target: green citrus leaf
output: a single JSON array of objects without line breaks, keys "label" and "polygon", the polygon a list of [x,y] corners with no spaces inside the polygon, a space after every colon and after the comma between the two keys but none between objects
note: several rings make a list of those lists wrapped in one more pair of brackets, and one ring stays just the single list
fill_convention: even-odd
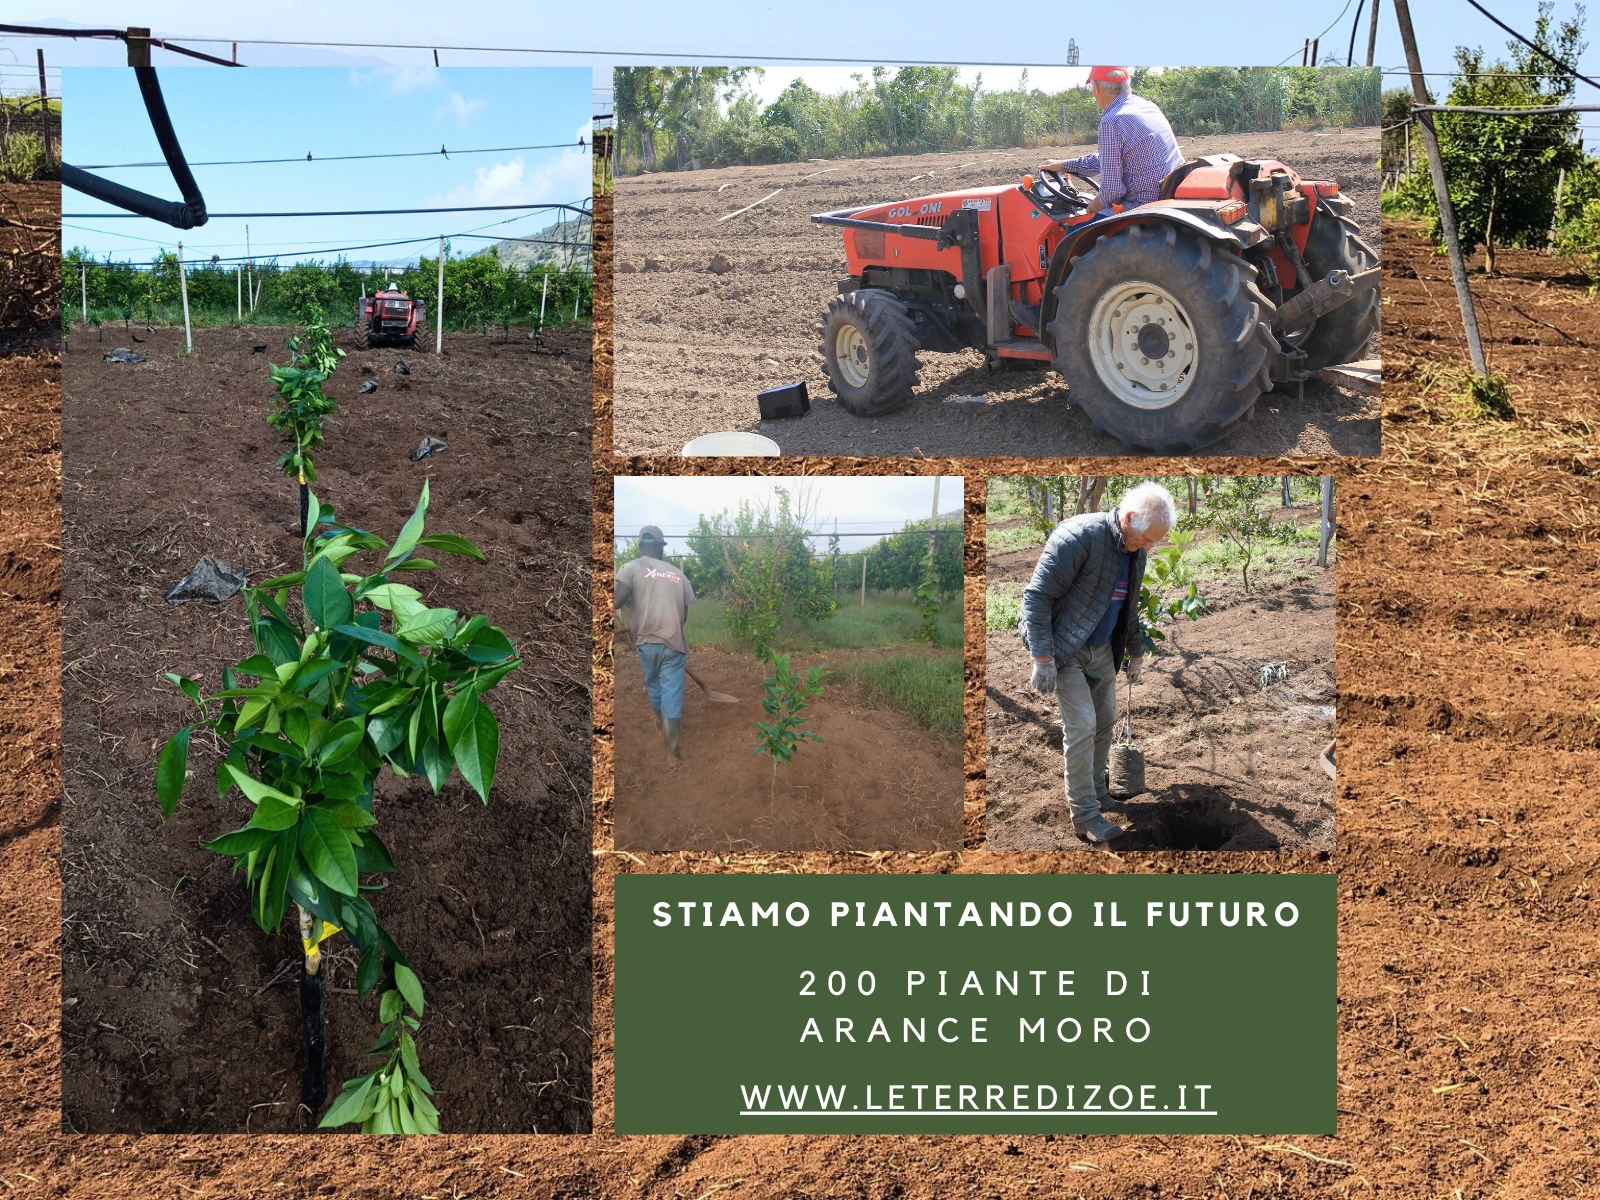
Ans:
[{"label": "green citrus leaf", "polygon": [[419,1016],[424,1014],[424,998],[422,986],[416,975],[408,966],[396,964],[395,969],[396,985],[408,1004]]},{"label": "green citrus leaf", "polygon": [[231,857],[238,857],[258,850],[276,838],[277,834],[269,829],[247,827],[225,834],[203,847],[208,850]]},{"label": "green citrus leaf", "polygon": [[347,896],[358,895],[357,867],[353,850],[343,828],[320,806],[313,806],[302,812],[299,827],[299,846],[301,854],[313,873],[335,891]]},{"label": "green citrus leaf", "polygon": [[321,1121],[319,1127],[324,1128],[331,1128],[360,1119],[359,1115],[373,1085],[375,1076],[369,1076],[360,1081],[360,1086],[353,1090],[347,1085],[336,1102]]},{"label": "green citrus leaf", "polygon": [[165,818],[170,818],[179,803],[187,771],[187,762],[190,739],[194,726],[190,725],[182,728],[173,735],[164,746],[159,757],[157,772],[157,787],[158,799]]},{"label": "green citrus leaf", "polygon": [[498,754],[500,734],[498,723],[492,711],[482,702],[471,688],[462,688],[451,700],[445,710],[443,724],[445,736],[460,772],[486,805],[493,785]]},{"label": "green citrus leaf", "polygon": [[401,558],[411,551],[423,535],[425,516],[429,502],[429,482],[425,479],[416,509],[403,528],[386,557],[386,563],[392,563]]},{"label": "green citrus leaf", "polygon": [[302,602],[308,617],[321,629],[332,629],[350,622],[353,612],[353,603],[336,565],[326,557],[319,557],[307,572],[302,591]]}]

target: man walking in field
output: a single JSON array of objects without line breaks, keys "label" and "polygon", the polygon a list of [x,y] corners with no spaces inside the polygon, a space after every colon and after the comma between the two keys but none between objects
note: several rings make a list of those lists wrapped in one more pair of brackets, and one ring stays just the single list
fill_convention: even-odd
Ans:
[{"label": "man walking in field", "polygon": [[1171,495],[1158,484],[1146,481],[1125,494],[1112,513],[1086,513],[1062,522],[1051,534],[1020,601],[1019,632],[1034,661],[1029,686],[1040,695],[1055,695],[1062,723],[1066,798],[1074,830],[1085,840],[1099,844],[1121,835],[1122,830],[1101,814],[1111,804],[1105,776],[1116,719],[1116,673],[1124,664],[1130,683],[1142,674],[1144,650],[1136,608],[1148,550],[1160,543],[1177,523],[1177,510]]},{"label": "man walking in field", "polygon": [[1103,114],[1098,125],[1098,153],[1064,160],[1050,160],[1040,164],[1039,171],[1100,175],[1100,216],[1112,215],[1113,206],[1131,207],[1157,200],[1162,179],[1184,161],[1169,122],[1157,104],[1131,93],[1131,68],[1096,66],[1088,74],[1092,93]]},{"label": "man walking in field", "polygon": [[632,605],[631,631],[647,686],[655,723],[666,744],[669,765],[681,761],[680,728],[685,685],[687,645],[683,632],[688,610],[696,600],[691,584],[681,570],[664,561],[664,538],[658,526],[645,526],[638,537],[639,557],[625,564],[615,575],[615,608]]}]

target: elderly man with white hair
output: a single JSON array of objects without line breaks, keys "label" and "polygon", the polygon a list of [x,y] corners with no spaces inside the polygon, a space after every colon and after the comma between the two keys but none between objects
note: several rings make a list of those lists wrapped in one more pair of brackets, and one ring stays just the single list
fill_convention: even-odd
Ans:
[{"label": "elderly man with white hair", "polygon": [[1074,829],[1082,839],[1097,843],[1118,837],[1123,831],[1101,814],[1114,803],[1107,792],[1106,769],[1117,716],[1115,685],[1117,670],[1124,665],[1130,682],[1141,677],[1144,649],[1137,616],[1137,602],[1148,550],[1159,544],[1176,525],[1178,511],[1171,495],[1157,483],[1146,481],[1127,491],[1113,511],[1084,514],[1063,522],[1051,533],[1021,600],[1018,630],[1034,661],[1029,686],[1039,694],[1055,695],[1062,722],[1066,798]]}]

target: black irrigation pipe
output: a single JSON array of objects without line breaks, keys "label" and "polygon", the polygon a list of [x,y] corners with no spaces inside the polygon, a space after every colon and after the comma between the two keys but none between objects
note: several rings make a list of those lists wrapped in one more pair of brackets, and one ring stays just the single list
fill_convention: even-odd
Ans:
[{"label": "black irrigation pipe", "polygon": [[168,166],[183,197],[183,202],[167,201],[97,176],[75,166],[63,163],[61,167],[61,184],[126,211],[107,216],[148,218],[183,230],[204,225],[208,219],[204,199],[181,150],[153,68],[141,66],[133,68],[151,124]]},{"label": "black irrigation pipe", "polygon": [[[813,539],[838,537],[842,539],[848,537],[893,537],[907,534],[919,537],[930,534],[942,535],[965,532],[962,527],[953,525],[932,531],[915,529],[878,532],[841,531],[836,535],[831,532],[804,534],[663,534],[668,538],[675,538],[685,541],[705,539],[746,540],[795,537]],[[614,534],[613,541],[634,541],[638,535],[628,534]]]},{"label": "black irrigation pipe", "polygon": [[[194,162],[191,166],[202,167],[280,164],[310,162],[367,161],[365,160],[499,153],[528,150],[587,148],[584,138],[575,142],[540,145],[456,150],[449,150],[442,145],[439,151],[389,153],[314,157],[309,151],[304,157],[258,159],[254,160],[223,160]],[[130,163],[90,164],[83,169],[128,169],[160,167],[167,164],[160,162],[134,162]]]}]

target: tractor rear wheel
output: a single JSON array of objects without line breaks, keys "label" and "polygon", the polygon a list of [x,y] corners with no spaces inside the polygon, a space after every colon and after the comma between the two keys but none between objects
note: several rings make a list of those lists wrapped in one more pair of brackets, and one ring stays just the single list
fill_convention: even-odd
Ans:
[{"label": "tractor rear wheel", "polygon": [[371,344],[371,325],[370,318],[363,316],[358,316],[355,321],[354,332],[354,342],[357,349],[364,350],[369,349]]},{"label": "tractor rear wheel", "polygon": [[1096,431],[1117,438],[1129,454],[1138,448],[1165,455],[1195,451],[1220,439],[1248,414],[1259,396],[1272,388],[1268,362],[1278,345],[1269,328],[1276,307],[1257,289],[1257,270],[1234,252],[1186,228],[1164,222],[1130,226],[1103,238],[1075,263],[1057,292],[1056,315],[1049,328],[1054,340],[1054,367],[1067,380],[1071,398],[1089,417]]},{"label": "tractor rear wheel", "polygon": [[[1375,287],[1317,319],[1299,346],[1308,356],[1298,369],[1313,371],[1359,359],[1371,336],[1378,332],[1380,294]],[[1332,269],[1344,270],[1353,274],[1379,265],[1378,255],[1361,239],[1359,225],[1320,204],[1313,216],[1303,256],[1314,279],[1325,279]]]},{"label": "tractor rear wheel", "polygon": [[414,350],[425,352],[429,349],[429,335],[427,319],[425,315],[419,314],[415,323],[411,344]]},{"label": "tractor rear wheel", "polygon": [[891,411],[907,403],[917,382],[919,341],[914,324],[904,304],[891,293],[877,289],[862,289],[832,298],[820,327],[820,349],[832,391],[851,414],[864,417]]}]

